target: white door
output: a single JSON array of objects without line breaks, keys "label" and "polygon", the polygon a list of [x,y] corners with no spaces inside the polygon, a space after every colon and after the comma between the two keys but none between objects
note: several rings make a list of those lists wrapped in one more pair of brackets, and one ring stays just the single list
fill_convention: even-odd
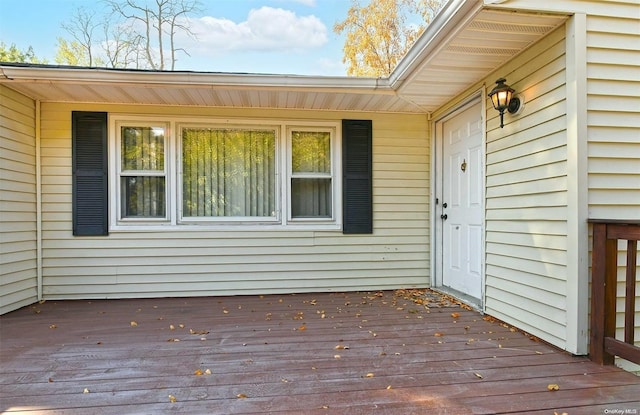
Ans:
[{"label": "white door", "polygon": [[438,152],[442,160],[438,163],[439,181],[438,202],[436,206],[436,221],[439,221],[439,245],[441,256],[438,261],[441,266],[440,282],[442,286],[471,297],[481,304],[482,294],[483,246],[484,178],[482,140],[483,135],[481,102],[477,100],[440,122],[437,130],[440,136],[437,141],[440,145]]}]

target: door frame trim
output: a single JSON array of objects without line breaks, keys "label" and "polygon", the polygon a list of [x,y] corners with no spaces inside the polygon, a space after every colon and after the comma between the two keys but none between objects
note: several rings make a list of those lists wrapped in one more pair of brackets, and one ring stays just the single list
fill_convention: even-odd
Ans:
[{"label": "door frame trim", "polygon": [[442,130],[444,122],[454,117],[463,111],[474,105],[480,104],[482,124],[481,150],[483,163],[482,172],[484,185],[483,194],[483,211],[482,220],[483,232],[481,244],[482,269],[481,274],[481,293],[480,304],[475,304],[463,296],[458,296],[459,293],[448,292],[460,300],[479,310],[484,312],[486,301],[486,140],[487,136],[486,117],[486,88],[484,84],[480,89],[453,105],[432,121],[431,133],[431,160],[430,179],[431,185],[430,200],[431,212],[430,217],[431,227],[430,244],[432,248],[430,252],[431,274],[431,288],[438,290],[443,290],[442,277],[442,239],[442,222],[438,219],[442,211],[439,203],[442,199],[441,188],[442,183],[443,167],[441,154],[442,150]]}]

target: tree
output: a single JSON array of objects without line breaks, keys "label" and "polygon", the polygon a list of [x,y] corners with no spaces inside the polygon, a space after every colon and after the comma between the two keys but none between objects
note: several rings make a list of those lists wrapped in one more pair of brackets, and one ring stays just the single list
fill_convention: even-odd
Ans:
[{"label": "tree", "polygon": [[65,62],[71,64],[87,66],[94,66],[98,62],[94,62],[94,43],[95,37],[94,33],[100,24],[96,22],[95,12],[90,12],[80,6],[72,17],[60,26],[74,38],[70,42],[58,37],[59,48],[56,60],[58,63],[66,63],[57,61],[58,57],[75,61],[75,63]]},{"label": "tree", "polygon": [[72,19],[61,25],[72,39],[58,38],[58,47],[56,62],[61,64],[87,66],[100,66],[105,65],[115,68],[126,68],[163,70],[167,68],[174,71],[178,52],[189,53],[177,45],[176,38],[179,33],[195,36],[187,26],[187,17],[199,10],[199,0],[103,0],[109,11],[103,16],[80,7],[76,10]]},{"label": "tree", "polygon": [[[195,37],[187,25],[185,19],[191,14],[199,10],[199,0],[156,0],[145,2],[138,0],[106,0],[110,6],[114,15],[121,17],[125,20],[123,27],[127,28],[129,35],[129,40],[136,40],[135,44],[141,46],[146,66],[156,70],[163,70],[168,68],[173,71],[177,60],[176,52],[182,52],[188,54],[186,50],[176,46],[176,35],[180,32]],[[170,57],[165,57],[166,53]]]},{"label": "tree", "polygon": [[[345,20],[334,25],[334,31],[338,34],[346,33],[346,38],[343,50],[343,62],[348,64],[347,75],[378,77],[388,77],[397,64],[435,16],[444,3],[444,0],[371,0],[367,6],[361,6],[357,0],[352,0],[352,5]],[[407,24],[409,17],[419,18],[419,23]]]},{"label": "tree", "polygon": [[56,52],[55,62],[62,65],[81,66],[92,66],[89,59],[86,54],[86,49],[77,41],[68,41],[63,38],[57,37],[58,44],[57,53]]},{"label": "tree", "polygon": [[141,46],[143,42],[142,38],[130,28],[119,25],[111,26],[108,21],[103,25],[104,37],[106,40],[103,44],[103,48],[108,66],[115,68],[128,68],[141,69],[141,65],[146,66],[143,62],[143,55]]},{"label": "tree", "polygon": [[0,62],[17,62],[22,63],[45,64],[47,63],[46,60],[39,59],[35,54],[33,49],[30,45],[26,50],[22,50],[18,49],[16,45],[12,44],[8,47],[4,42],[0,42]]}]

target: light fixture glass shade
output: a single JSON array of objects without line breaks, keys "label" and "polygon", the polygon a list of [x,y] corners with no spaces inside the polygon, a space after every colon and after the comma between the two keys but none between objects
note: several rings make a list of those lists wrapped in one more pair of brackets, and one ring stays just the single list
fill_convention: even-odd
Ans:
[{"label": "light fixture glass shade", "polygon": [[496,85],[488,95],[492,102],[493,107],[497,110],[502,112],[507,109],[515,91],[509,85],[505,84],[506,80],[507,79],[501,78],[496,81]]},{"label": "light fixture glass shade", "polygon": [[504,112],[508,109],[514,93],[515,91],[510,86],[505,83],[507,79],[501,78],[496,81],[496,86],[490,91],[488,95],[492,102],[494,108],[499,111],[500,115],[500,127],[503,128],[504,126]]}]

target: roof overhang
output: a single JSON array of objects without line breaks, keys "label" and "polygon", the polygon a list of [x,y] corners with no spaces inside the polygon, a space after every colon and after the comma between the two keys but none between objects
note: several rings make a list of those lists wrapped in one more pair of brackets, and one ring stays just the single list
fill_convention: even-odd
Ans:
[{"label": "roof overhang", "polygon": [[485,5],[483,1],[451,0],[400,63],[389,79],[255,74],[244,73],[178,72],[73,67],[0,63],[0,83],[41,102],[102,103],[225,107],[418,113],[432,112],[564,23],[568,15],[511,10],[496,10]]}]

